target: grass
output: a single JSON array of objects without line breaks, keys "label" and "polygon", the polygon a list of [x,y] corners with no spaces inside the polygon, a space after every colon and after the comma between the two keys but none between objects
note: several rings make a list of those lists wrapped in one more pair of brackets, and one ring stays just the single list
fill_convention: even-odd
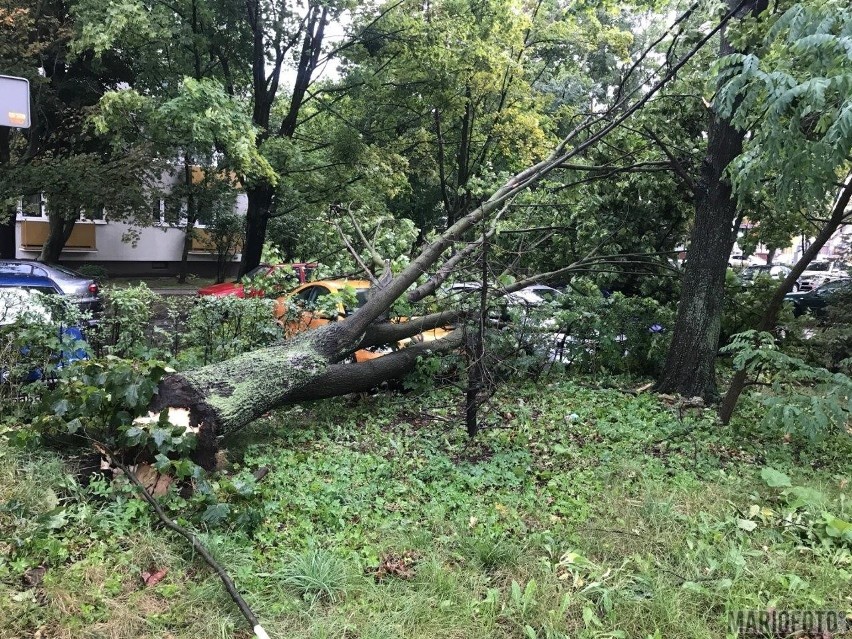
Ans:
[{"label": "grass", "polygon": [[[272,637],[459,638],[726,637],[728,612],[743,609],[851,609],[852,541],[831,536],[822,512],[850,522],[850,437],[833,435],[818,443],[786,439],[775,427],[762,425],[758,404],[749,405],[730,429],[718,427],[711,413],[693,409],[681,419],[677,410],[649,395],[634,396],[555,379],[546,384],[505,387],[484,417],[487,428],[471,443],[463,433],[457,397],[447,394],[344,398],[281,411],[258,421],[230,446],[228,471],[211,480],[213,495],[228,506],[228,516],[216,525],[200,523],[204,504],[172,502],[171,509],[191,517],[212,552],[221,559]],[[144,505],[119,488],[78,486],[54,453],[31,453],[0,443],[0,639],[40,635],[44,637],[251,637],[216,578],[179,540],[155,526]],[[770,488],[759,474],[768,465],[790,476],[791,488]],[[145,587],[140,575],[151,568],[168,570],[158,585]],[[40,583],[26,583],[27,570],[44,565],[47,569]],[[272,470],[259,484],[250,476],[261,465]]]}]

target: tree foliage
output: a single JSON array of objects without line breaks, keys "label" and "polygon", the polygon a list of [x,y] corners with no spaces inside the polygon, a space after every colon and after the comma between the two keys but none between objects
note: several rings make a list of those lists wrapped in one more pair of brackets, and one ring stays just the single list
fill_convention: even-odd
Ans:
[{"label": "tree foliage", "polygon": [[825,206],[827,197],[834,197],[840,177],[849,166],[852,143],[852,11],[846,3],[832,0],[795,4],[779,15],[753,26],[742,37],[759,37],[759,47],[747,54],[734,54],[719,62],[720,76],[724,82],[717,99],[721,112],[730,115],[736,125],[752,133],[744,152],[729,169],[734,184],[741,198],[767,187],[780,206],[789,211]]}]

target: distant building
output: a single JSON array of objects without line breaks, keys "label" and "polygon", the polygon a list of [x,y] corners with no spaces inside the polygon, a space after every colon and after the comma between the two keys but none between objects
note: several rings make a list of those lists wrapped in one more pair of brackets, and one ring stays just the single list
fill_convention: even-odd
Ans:
[{"label": "distant building", "polygon": [[[186,220],[186,202],[170,197],[160,197],[152,201],[150,224],[146,226],[110,220],[108,211],[82,212],[61,255],[61,261],[72,267],[85,263],[101,266],[109,273],[116,276],[149,275],[175,275],[178,271],[184,244]],[[50,203],[42,194],[20,199],[16,219],[15,237],[16,259],[37,259],[48,233],[49,225],[47,215]],[[202,276],[215,276],[217,255],[204,236],[204,225],[198,223],[195,228],[199,231],[188,256],[188,272]],[[240,192],[236,197],[234,211],[245,215],[248,196]],[[234,273],[242,257],[238,252],[232,260]],[[177,183],[177,177],[165,178],[166,186]],[[201,178],[201,169],[193,169],[193,180]]]}]

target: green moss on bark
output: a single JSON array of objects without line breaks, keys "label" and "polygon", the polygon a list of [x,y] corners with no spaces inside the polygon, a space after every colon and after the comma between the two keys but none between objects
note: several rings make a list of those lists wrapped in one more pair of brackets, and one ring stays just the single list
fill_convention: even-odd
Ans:
[{"label": "green moss on bark", "polygon": [[232,359],[182,374],[184,381],[193,388],[201,400],[216,416],[216,434],[224,434],[241,428],[271,408],[279,404],[289,394],[325,371],[329,363],[327,358],[319,353],[308,340],[296,345],[289,343],[248,353]]}]

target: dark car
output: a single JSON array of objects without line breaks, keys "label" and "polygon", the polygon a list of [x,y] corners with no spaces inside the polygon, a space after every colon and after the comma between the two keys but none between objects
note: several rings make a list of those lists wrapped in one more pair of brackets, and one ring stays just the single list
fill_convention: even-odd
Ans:
[{"label": "dark car", "polygon": [[[292,283],[293,287],[306,283],[317,266],[316,263],[271,264],[262,264],[248,272],[244,279],[250,280],[254,278],[268,276],[279,269],[290,268],[293,272]],[[198,295],[219,297],[234,296],[241,298],[248,297],[263,297],[263,292],[259,290],[254,290],[250,288],[247,292],[242,282],[238,281],[215,284],[198,289]]]},{"label": "dark car", "polygon": [[825,317],[827,313],[827,308],[837,296],[846,293],[852,293],[852,279],[830,281],[815,289],[806,292],[786,294],[785,300],[792,303],[794,315],[798,317],[808,312],[817,317]]},{"label": "dark car", "polygon": [[61,293],[73,299],[80,309],[91,313],[93,317],[99,315],[103,308],[98,283],[93,279],[82,275],[66,267],[54,264],[47,264],[30,260],[0,260],[0,277],[21,276],[48,278],[54,283]]},{"label": "dark car", "polygon": [[[745,267],[740,273],[739,278],[742,284],[746,286],[753,284],[756,279],[761,276],[779,280],[783,280],[787,277],[791,270],[790,268],[784,265],[753,265]],[[793,286],[793,292],[799,291],[799,285],[797,281]]]}]

